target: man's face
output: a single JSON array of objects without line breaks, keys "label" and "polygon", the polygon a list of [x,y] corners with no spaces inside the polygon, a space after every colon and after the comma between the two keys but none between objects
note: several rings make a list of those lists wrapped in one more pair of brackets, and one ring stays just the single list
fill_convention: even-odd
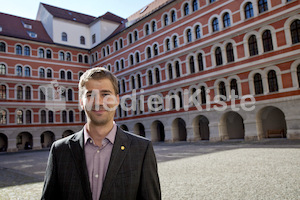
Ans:
[{"label": "man's face", "polygon": [[87,115],[87,119],[88,123],[91,123],[95,125],[100,126],[108,125],[113,122],[115,112],[115,108],[119,105],[119,95],[115,94],[112,83],[109,79],[105,78],[104,79],[96,80],[91,79],[86,82],[83,95],[80,100],[81,107],[84,109]]}]

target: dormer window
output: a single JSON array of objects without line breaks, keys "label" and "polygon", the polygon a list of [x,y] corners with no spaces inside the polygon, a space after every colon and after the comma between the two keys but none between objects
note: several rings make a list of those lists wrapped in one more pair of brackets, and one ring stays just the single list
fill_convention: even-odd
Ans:
[{"label": "dormer window", "polygon": [[24,28],[31,29],[32,29],[32,25],[28,24],[26,24],[26,23],[22,21],[22,23],[24,27]]},{"label": "dormer window", "polygon": [[61,36],[62,41],[67,41],[68,39],[67,40],[67,35],[64,31]]},{"label": "dormer window", "polygon": [[37,34],[33,32],[29,31],[27,31],[28,35],[32,38],[37,38]]}]

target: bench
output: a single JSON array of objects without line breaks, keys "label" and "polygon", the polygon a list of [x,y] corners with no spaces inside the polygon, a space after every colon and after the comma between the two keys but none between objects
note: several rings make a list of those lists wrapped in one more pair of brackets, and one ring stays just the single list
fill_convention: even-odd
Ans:
[{"label": "bench", "polygon": [[283,139],[284,135],[284,129],[274,129],[272,130],[267,130],[266,137],[266,138],[275,137],[282,137]]}]

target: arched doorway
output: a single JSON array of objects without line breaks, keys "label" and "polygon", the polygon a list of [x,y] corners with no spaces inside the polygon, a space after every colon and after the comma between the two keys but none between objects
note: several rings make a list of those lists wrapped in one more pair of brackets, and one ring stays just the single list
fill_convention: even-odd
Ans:
[{"label": "arched doorway", "polygon": [[125,131],[129,131],[128,127],[124,124],[123,124],[119,127]]},{"label": "arched doorway", "polygon": [[153,122],[151,126],[151,133],[152,141],[156,142],[158,141],[162,142],[165,141],[165,135],[164,126],[162,122],[158,120],[157,120]]},{"label": "arched doorway", "polygon": [[[278,137],[278,138],[282,137],[286,138],[287,127],[284,113],[278,108],[273,106],[267,106],[259,111],[257,115],[258,138],[263,138],[270,137],[274,138]],[[268,134],[267,136],[267,132],[272,132],[275,134]],[[280,131],[283,131],[283,135],[280,134]]]},{"label": "arched doorway", "polygon": [[229,111],[222,116],[221,121],[221,130],[222,138],[225,139],[244,139],[245,135],[245,131],[243,119],[237,112]]},{"label": "arched doorway", "polygon": [[41,144],[42,148],[50,148],[52,144],[55,140],[55,136],[53,132],[49,131],[45,131],[47,132],[43,132],[40,137],[41,139]]},{"label": "arched doorway", "polygon": [[6,135],[2,133],[0,133],[0,152],[6,152],[7,151],[8,143],[8,139]]},{"label": "arched doorway", "polygon": [[63,138],[68,136],[74,134],[74,131],[70,130],[67,130],[63,132],[62,137]]},{"label": "arched doorway", "polygon": [[134,129],[134,133],[141,136],[145,137],[145,129],[143,124],[139,123],[137,123],[136,125],[135,123]]},{"label": "arched doorway", "polygon": [[205,116],[201,115],[198,115],[193,121],[194,139],[197,140],[209,140],[210,135],[209,130],[209,121]]},{"label": "arched doorway", "polygon": [[28,132],[23,132],[19,133],[16,139],[17,139],[17,143],[16,145],[18,150],[21,150],[26,149],[24,150],[32,149],[33,143],[32,135]]},{"label": "arched doorway", "polygon": [[173,141],[186,141],[187,137],[186,126],[186,124],[184,120],[180,118],[176,118],[173,122],[172,125]]}]

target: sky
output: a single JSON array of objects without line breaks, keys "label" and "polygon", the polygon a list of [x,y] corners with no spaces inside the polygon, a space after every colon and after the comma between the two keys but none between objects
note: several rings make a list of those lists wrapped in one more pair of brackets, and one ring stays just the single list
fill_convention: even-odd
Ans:
[{"label": "sky", "polygon": [[155,0],[42,0],[44,1],[36,0],[0,0],[0,12],[9,14],[25,18],[36,19],[37,14],[40,2],[58,7],[77,12],[97,17],[102,15],[109,11],[110,12],[115,14],[123,18],[126,18],[138,11]]}]

